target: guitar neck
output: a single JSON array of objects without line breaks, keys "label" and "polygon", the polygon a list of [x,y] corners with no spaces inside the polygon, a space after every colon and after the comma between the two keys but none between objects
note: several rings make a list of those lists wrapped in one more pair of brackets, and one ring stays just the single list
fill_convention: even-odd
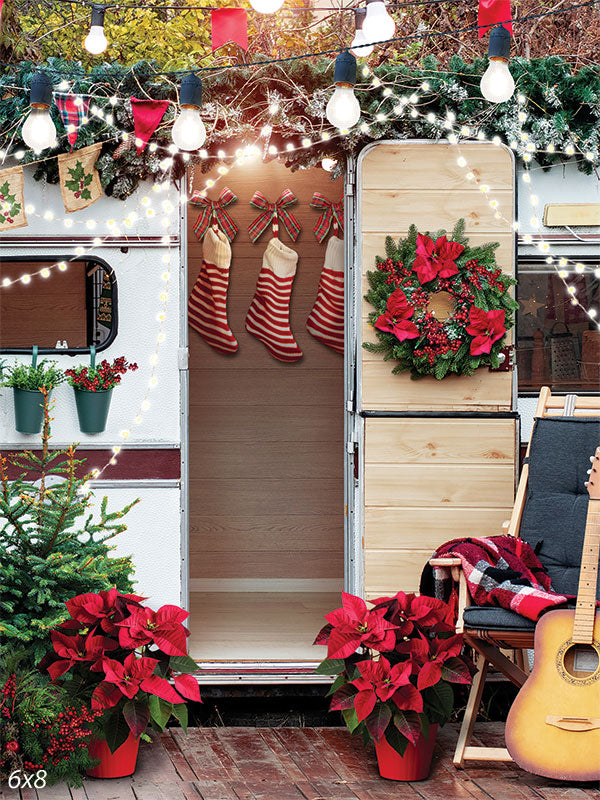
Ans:
[{"label": "guitar neck", "polygon": [[598,567],[600,552],[600,500],[594,500],[590,499],[588,508],[579,582],[572,638],[574,642],[584,644],[593,642],[593,636],[595,616]]}]

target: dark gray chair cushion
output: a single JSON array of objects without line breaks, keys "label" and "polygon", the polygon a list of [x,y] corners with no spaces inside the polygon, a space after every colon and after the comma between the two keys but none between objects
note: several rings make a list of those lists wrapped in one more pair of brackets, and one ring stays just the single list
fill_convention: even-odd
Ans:
[{"label": "dark gray chair cushion", "polygon": [[470,606],[464,610],[464,621],[465,629],[490,629],[513,630],[534,630],[535,626],[535,622],[510,610],[498,607],[486,606],[482,607],[474,606]]},{"label": "dark gray chair cushion", "polygon": [[532,546],[550,576],[553,590],[563,594],[577,595],[580,565],[589,496],[585,484],[590,463],[589,458],[600,443],[600,420],[596,418],[547,418],[536,419],[530,447],[528,489],[520,529],[520,536]]}]

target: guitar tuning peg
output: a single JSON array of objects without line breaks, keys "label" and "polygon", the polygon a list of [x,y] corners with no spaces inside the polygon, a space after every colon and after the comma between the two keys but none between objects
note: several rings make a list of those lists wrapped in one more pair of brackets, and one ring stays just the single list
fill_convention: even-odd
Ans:
[{"label": "guitar tuning peg", "polygon": [[592,469],[591,468],[587,470],[587,474],[590,475],[592,473]]},{"label": "guitar tuning peg", "polygon": [[589,459],[591,463],[592,461],[592,464],[595,460],[595,456],[590,456]]},{"label": "guitar tuning peg", "polygon": [[584,487],[585,485],[586,487],[589,485],[589,481],[585,481],[584,483]]}]

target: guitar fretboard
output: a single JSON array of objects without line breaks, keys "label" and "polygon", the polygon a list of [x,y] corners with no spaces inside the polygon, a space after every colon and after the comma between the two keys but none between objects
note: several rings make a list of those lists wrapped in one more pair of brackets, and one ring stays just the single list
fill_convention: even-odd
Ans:
[{"label": "guitar fretboard", "polygon": [[593,642],[593,637],[595,617],[598,568],[600,553],[600,500],[594,500],[590,499],[588,508],[579,582],[572,640],[577,643],[588,644]]}]

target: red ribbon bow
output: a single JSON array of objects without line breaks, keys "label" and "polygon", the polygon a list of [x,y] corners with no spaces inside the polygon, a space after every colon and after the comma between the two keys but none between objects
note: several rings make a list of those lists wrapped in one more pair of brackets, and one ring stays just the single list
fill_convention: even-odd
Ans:
[{"label": "red ribbon bow", "polygon": [[344,227],[344,216],[343,197],[336,203],[330,200],[318,192],[315,192],[309,205],[314,208],[323,210],[313,230],[318,242],[322,243],[328,234],[331,226],[333,222],[333,232],[336,236],[339,230],[343,231]]},{"label": "red ribbon bow", "polygon": [[254,244],[272,222],[274,235],[277,236],[278,227],[276,222],[280,220],[291,239],[295,242],[300,232],[301,228],[298,222],[288,208],[297,202],[297,198],[290,189],[285,189],[275,203],[270,203],[260,191],[256,191],[249,204],[263,211],[248,228],[251,240]]},{"label": "red ribbon bow", "polygon": [[201,210],[194,227],[194,230],[199,240],[202,240],[211,223],[218,225],[230,242],[234,239],[239,229],[228,213],[225,208],[231,204],[237,202],[237,198],[229,188],[225,187],[217,200],[210,200],[202,195],[200,191],[194,191],[189,201],[194,205],[200,206]]}]

